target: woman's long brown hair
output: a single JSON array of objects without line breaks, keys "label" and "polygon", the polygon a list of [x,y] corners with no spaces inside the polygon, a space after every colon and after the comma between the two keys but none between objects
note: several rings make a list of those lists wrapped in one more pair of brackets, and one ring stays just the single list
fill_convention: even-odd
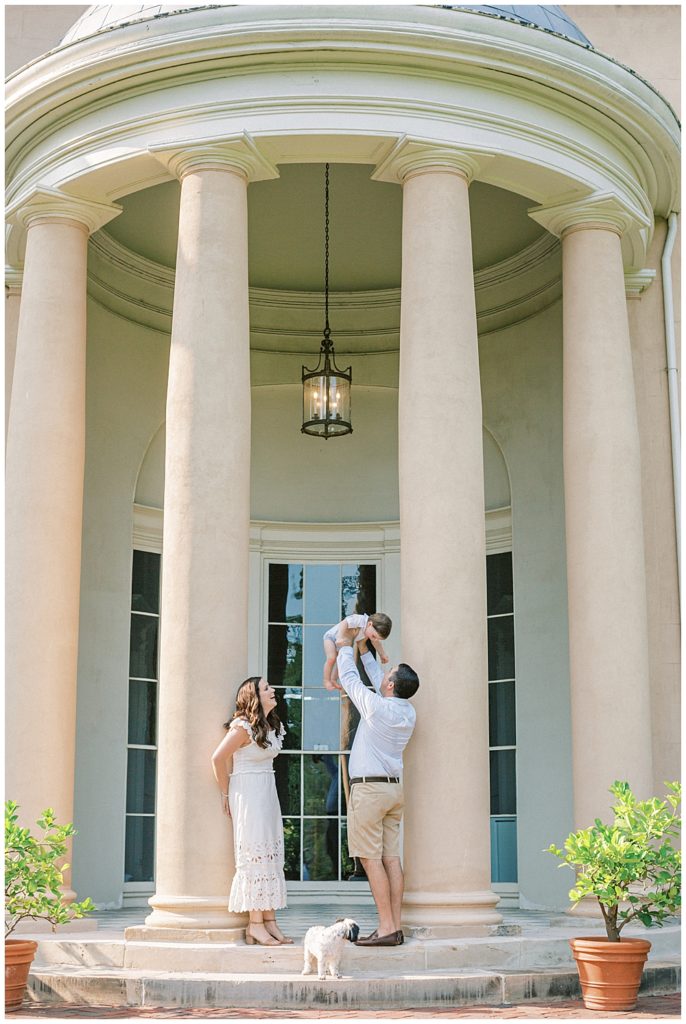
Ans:
[{"label": "woman's long brown hair", "polygon": [[228,730],[235,719],[240,718],[247,720],[252,730],[253,737],[258,745],[263,748],[267,748],[269,744],[267,738],[268,732],[273,729],[278,737],[281,727],[281,723],[275,708],[266,716],[263,709],[259,694],[259,684],[261,676],[248,677],[240,686],[236,696],[236,707],[231,719],[224,723],[224,728]]}]

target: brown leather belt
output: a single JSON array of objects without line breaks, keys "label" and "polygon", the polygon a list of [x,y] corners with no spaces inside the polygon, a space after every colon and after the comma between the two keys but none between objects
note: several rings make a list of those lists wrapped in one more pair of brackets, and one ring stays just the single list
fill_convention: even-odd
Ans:
[{"label": "brown leather belt", "polygon": [[366,776],[364,777],[354,777],[349,780],[349,785],[353,785],[357,783],[367,783],[376,782],[396,784],[400,783],[400,779],[396,777],[384,776]]}]

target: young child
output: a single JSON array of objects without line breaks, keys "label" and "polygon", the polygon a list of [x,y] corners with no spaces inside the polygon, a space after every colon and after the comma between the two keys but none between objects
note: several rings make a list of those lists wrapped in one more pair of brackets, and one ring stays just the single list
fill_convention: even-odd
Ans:
[{"label": "young child", "polygon": [[327,690],[342,689],[336,681],[337,677],[337,667],[336,662],[338,651],[335,641],[344,639],[351,631],[356,631],[353,640],[353,644],[365,639],[370,641],[379,655],[381,662],[386,664],[389,659],[385,652],[382,641],[390,635],[392,622],[389,616],[380,612],[376,612],[370,615],[364,614],[353,614],[348,616],[335,626],[330,628],[324,635],[323,641],[326,659],[324,667],[323,685]]}]

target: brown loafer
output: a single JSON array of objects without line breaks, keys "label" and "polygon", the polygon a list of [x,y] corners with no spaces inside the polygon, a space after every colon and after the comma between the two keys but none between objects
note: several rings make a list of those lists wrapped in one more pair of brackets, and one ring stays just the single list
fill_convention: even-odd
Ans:
[{"label": "brown loafer", "polygon": [[374,933],[368,937],[357,940],[356,945],[366,947],[386,947],[398,945],[398,932],[392,932],[383,936]]}]

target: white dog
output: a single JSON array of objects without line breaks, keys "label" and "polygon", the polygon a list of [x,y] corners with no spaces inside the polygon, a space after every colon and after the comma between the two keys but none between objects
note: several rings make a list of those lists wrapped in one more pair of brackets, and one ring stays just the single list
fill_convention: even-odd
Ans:
[{"label": "white dog", "polygon": [[317,972],[320,979],[324,979],[328,970],[330,975],[337,978],[341,977],[340,966],[345,941],[356,942],[359,934],[359,927],[354,920],[347,918],[338,920],[332,925],[327,927],[321,926],[315,926],[308,929],[304,939],[304,962],[303,975],[313,974],[315,962],[317,966]]}]

